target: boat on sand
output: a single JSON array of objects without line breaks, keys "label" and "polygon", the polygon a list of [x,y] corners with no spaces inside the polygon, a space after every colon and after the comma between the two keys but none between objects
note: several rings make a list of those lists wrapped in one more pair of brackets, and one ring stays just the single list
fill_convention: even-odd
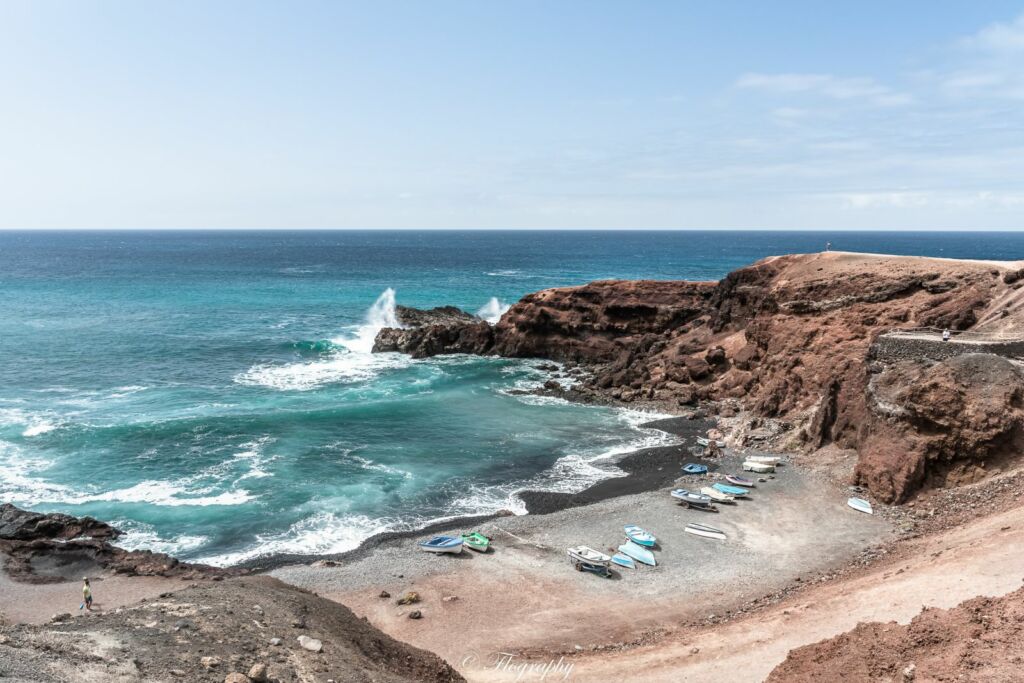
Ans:
[{"label": "boat on sand", "polygon": [[652,566],[656,566],[656,561],[652,552],[646,548],[642,547],[631,541],[628,541],[618,547],[619,552],[628,556],[644,564]]},{"label": "boat on sand", "polygon": [[713,511],[717,511],[714,506],[710,497],[698,493],[694,493],[682,488],[671,490],[670,495],[686,506]]},{"label": "boat on sand", "polygon": [[462,552],[463,546],[463,539],[444,535],[434,537],[426,541],[422,541],[418,543],[418,547],[423,551],[441,554],[447,553],[452,554],[458,554]]},{"label": "boat on sand", "polygon": [[[699,445],[706,448],[711,444],[711,440],[707,438],[703,437],[697,437],[696,440]],[[720,440],[716,440],[714,443],[719,449],[725,448],[726,445],[724,441]]]},{"label": "boat on sand", "polygon": [[629,540],[639,545],[647,547],[653,547],[657,541],[654,535],[648,532],[636,525],[631,524],[624,527],[625,534]]},{"label": "boat on sand", "polygon": [[854,497],[848,498],[848,506],[856,510],[869,514],[873,514],[873,509],[871,504],[866,500]]},{"label": "boat on sand", "polygon": [[707,473],[708,469],[706,465],[699,464],[693,463],[689,463],[682,467],[682,472],[689,474],[702,474]]},{"label": "boat on sand", "polygon": [[479,532],[472,532],[460,535],[465,546],[475,551],[483,553],[487,553],[492,539]]},{"label": "boat on sand", "polygon": [[748,460],[743,462],[742,467],[743,471],[751,471],[757,473],[771,473],[775,471],[775,466],[772,464],[753,462]]},{"label": "boat on sand", "polygon": [[748,455],[745,459],[746,461],[751,462],[775,465],[782,463],[782,457],[776,456]]},{"label": "boat on sand", "polygon": [[609,568],[611,561],[611,557],[584,545],[572,547],[567,549],[567,554],[570,562],[577,571],[586,571],[604,576],[610,576]]},{"label": "boat on sand", "polygon": [[684,529],[684,531],[691,534],[714,539],[722,540],[726,540],[726,534],[722,531],[716,528],[701,524],[695,523],[689,523]]},{"label": "boat on sand", "polygon": [[617,553],[610,558],[612,563],[625,568],[635,569],[636,565],[634,561],[631,557],[620,553]]},{"label": "boat on sand", "polygon": [[749,495],[749,490],[741,487],[715,482],[717,483],[712,484],[712,488],[723,493],[737,497],[743,497]]},{"label": "boat on sand", "polygon": [[747,488],[753,488],[757,485],[753,480],[737,475],[726,475],[725,479],[728,483]]},{"label": "boat on sand", "polygon": [[707,496],[716,502],[722,502],[731,503],[735,501],[735,497],[724,493],[712,487],[702,487],[700,490],[700,494]]}]

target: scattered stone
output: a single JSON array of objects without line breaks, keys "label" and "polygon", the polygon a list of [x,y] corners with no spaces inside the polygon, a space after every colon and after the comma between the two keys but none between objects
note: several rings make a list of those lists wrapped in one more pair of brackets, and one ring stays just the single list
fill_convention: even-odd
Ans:
[{"label": "scattered stone", "polygon": [[379,595],[379,597],[383,599],[387,599],[391,597],[391,595],[388,591],[384,590],[382,590]]},{"label": "scattered stone", "polygon": [[250,669],[248,673],[248,678],[255,683],[266,683],[268,680],[268,668],[266,664],[262,663],[255,663]]},{"label": "scattered stone", "polygon": [[262,615],[264,614],[264,611],[260,605],[255,605],[252,607],[252,611],[256,612],[257,614]]},{"label": "scattered stone", "polygon": [[444,602],[451,602],[459,600],[458,596],[454,595],[449,595],[451,596],[446,596],[442,598],[443,603]]},{"label": "scattered stone", "polygon": [[194,628],[194,624],[188,620],[182,619],[175,622],[173,627],[175,631],[178,631],[192,629]]},{"label": "scattered stone", "polygon": [[331,567],[335,567],[339,565],[337,561],[326,559],[323,559],[315,561],[310,566],[320,568]]},{"label": "scattered stone", "polygon": [[700,651],[700,649],[696,647],[692,647],[694,648],[691,648],[690,653],[691,655],[695,655],[699,653]]},{"label": "scattered stone", "polygon": [[59,622],[64,621],[70,619],[72,615],[69,613],[60,613],[58,614],[54,614],[51,618],[51,622]]},{"label": "scattered stone", "polygon": [[915,677],[916,667],[913,662],[906,667],[902,670],[903,680],[906,682],[913,681]]},{"label": "scattered stone", "polygon": [[400,605],[405,605],[412,604],[420,602],[420,597],[417,592],[411,591],[407,591],[396,603]]},{"label": "scattered stone", "polygon": [[200,663],[205,669],[210,669],[218,667],[221,663],[220,659],[214,656],[205,656],[200,659]]},{"label": "scattered stone", "polygon": [[224,683],[250,683],[250,679],[245,675],[237,672],[233,672],[228,674],[224,679]]},{"label": "scattered stone", "polygon": [[167,672],[173,677],[185,677],[186,673],[184,670],[178,669],[171,669]]},{"label": "scattered stone", "polygon": [[269,639],[269,644],[273,646],[280,646],[282,643],[282,639],[277,637],[276,637]]},{"label": "scattered stone", "polygon": [[305,629],[306,625],[304,618],[300,618],[291,620],[291,627],[298,629]]},{"label": "scattered stone", "polygon": [[408,616],[408,618],[413,619],[420,619],[422,618],[422,614],[420,610],[415,610],[411,612],[410,612]]},{"label": "scattered stone", "polygon": [[314,652],[320,652],[323,646],[321,641],[305,635],[301,635],[297,637],[298,644],[305,649]]}]

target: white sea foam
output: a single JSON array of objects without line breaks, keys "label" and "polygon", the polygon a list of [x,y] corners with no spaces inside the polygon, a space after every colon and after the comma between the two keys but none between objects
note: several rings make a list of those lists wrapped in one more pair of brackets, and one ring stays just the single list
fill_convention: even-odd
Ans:
[{"label": "white sea foam", "polygon": [[117,538],[113,545],[130,551],[135,550],[149,550],[176,556],[197,550],[210,541],[209,537],[201,535],[192,535],[184,534],[167,538],[160,536],[152,525],[128,520],[115,520],[110,523],[122,531],[123,535]]},{"label": "white sea foam", "polygon": [[306,391],[330,384],[359,382],[372,379],[385,370],[406,367],[413,361],[408,356],[394,353],[372,353],[373,343],[378,332],[385,327],[400,327],[396,314],[395,291],[388,287],[368,310],[364,324],[355,327],[348,335],[330,340],[339,348],[327,357],[309,362],[300,362],[281,365],[258,364],[233,378],[239,384],[266,387],[279,390]]},{"label": "white sea foam", "polygon": [[500,277],[514,277],[520,275],[522,271],[515,269],[509,269],[505,270],[491,271],[485,273],[489,276]]},{"label": "white sea foam", "polygon": [[332,554],[345,552],[356,548],[366,539],[376,534],[397,529],[396,523],[385,520],[375,520],[363,515],[337,515],[327,512],[320,512],[305,518],[293,524],[284,532],[271,535],[258,535],[256,545],[243,550],[202,557],[198,561],[217,566],[231,566],[261,556],[279,554]]},{"label": "white sea foam", "polygon": [[233,455],[234,460],[248,461],[249,470],[240,476],[237,481],[241,481],[246,479],[272,477],[273,474],[264,469],[265,464],[277,458],[267,458],[264,454],[264,448],[275,440],[271,437],[266,435],[253,441],[241,444],[241,451]]},{"label": "white sea foam", "polygon": [[500,320],[501,316],[509,310],[511,306],[503,302],[496,297],[491,297],[487,303],[477,311],[477,315],[481,318],[492,324],[496,324]]}]

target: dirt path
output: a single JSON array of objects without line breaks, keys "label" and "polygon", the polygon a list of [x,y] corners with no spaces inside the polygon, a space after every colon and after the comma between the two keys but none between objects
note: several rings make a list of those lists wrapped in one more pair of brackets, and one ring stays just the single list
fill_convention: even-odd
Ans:
[{"label": "dirt path", "polygon": [[[866,621],[897,621],[905,624],[925,606],[948,608],[975,596],[1000,596],[1019,588],[1024,577],[1024,509],[1016,509],[988,517],[961,528],[912,542],[900,561],[886,564],[869,573],[802,592],[770,609],[743,620],[721,626],[676,634],[650,646],[614,653],[588,653],[565,659],[561,669],[552,669],[545,680],[562,680],[566,666],[572,665],[567,681],[613,680],[642,669],[645,681],[761,681],[784,659],[790,649],[834,636]],[[542,668],[524,673],[520,669],[502,669],[491,662],[462,671],[472,681],[540,680]],[[545,665],[543,657],[533,663]]]},{"label": "dirt path", "polygon": [[[78,613],[82,600],[81,583],[77,581],[43,584],[32,584],[12,581],[5,571],[0,570],[0,595],[4,599],[0,603],[0,623],[40,624],[49,621],[53,615],[61,613]],[[94,612],[99,613],[134,604],[145,598],[153,598],[164,592],[179,590],[187,586],[188,582],[178,579],[160,577],[98,576],[94,574],[91,579],[94,598]]]}]

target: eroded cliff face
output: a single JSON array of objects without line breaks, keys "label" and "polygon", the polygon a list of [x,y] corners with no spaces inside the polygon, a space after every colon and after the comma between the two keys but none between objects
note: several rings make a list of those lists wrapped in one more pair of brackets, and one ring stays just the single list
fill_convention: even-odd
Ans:
[{"label": "eroded cliff face", "polygon": [[[495,327],[445,328],[442,336],[425,328],[412,332],[409,346],[415,354],[436,346],[452,352],[490,353],[513,357],[540,357],[586,365],[592,373],[578,391],[604,394],[625,402],[659,401],[685,405],[727,399],[759,417],[777,418],[792,426],[790,445],[814,448],[833,442],[861,450],[859,478],[884,500],[900,500],[943,468],[954,471],[956,459],[990,457],[1010,445],[967,452],[966,446],[985,441],[973,425],[944,440],[895,439],[894,435],[919,433],[931,423],[922,417],[931,398],[923,392],[896,397],[897,401],[916,401],[917,408],[901,416],[879,412],[869,396],[871,346],[880,333],[899,328],[931,327],[958,330],[984,328],[1023,329],[1017,270],[982,262],[825,253],[769,258],[732,273],[720,282],[606,281],[575,287],[552,289],[528,295],[510,309]],[[976,378],[953,362],[946,373],[951,386]],[[966,392],[965,402],[991,418],[999,410],[989,405],[983,409],[972,397],[981,397],[980,386]],[[915,442],[914,456],[900,457],[893,443]],[[950,421],[974,413],[949,405]],[[1014,400],[1011,393],[987,398],[995,403]],[[1017,443],[1004,436],[992,435],[993,443]],[[901,378],[911,382],[911,370],[903,368]],[[900,472],[887,479],[882,471]],[[922,367],[920,379],[932,371]],[[407,350],[397,343],[390,350]]]}]

